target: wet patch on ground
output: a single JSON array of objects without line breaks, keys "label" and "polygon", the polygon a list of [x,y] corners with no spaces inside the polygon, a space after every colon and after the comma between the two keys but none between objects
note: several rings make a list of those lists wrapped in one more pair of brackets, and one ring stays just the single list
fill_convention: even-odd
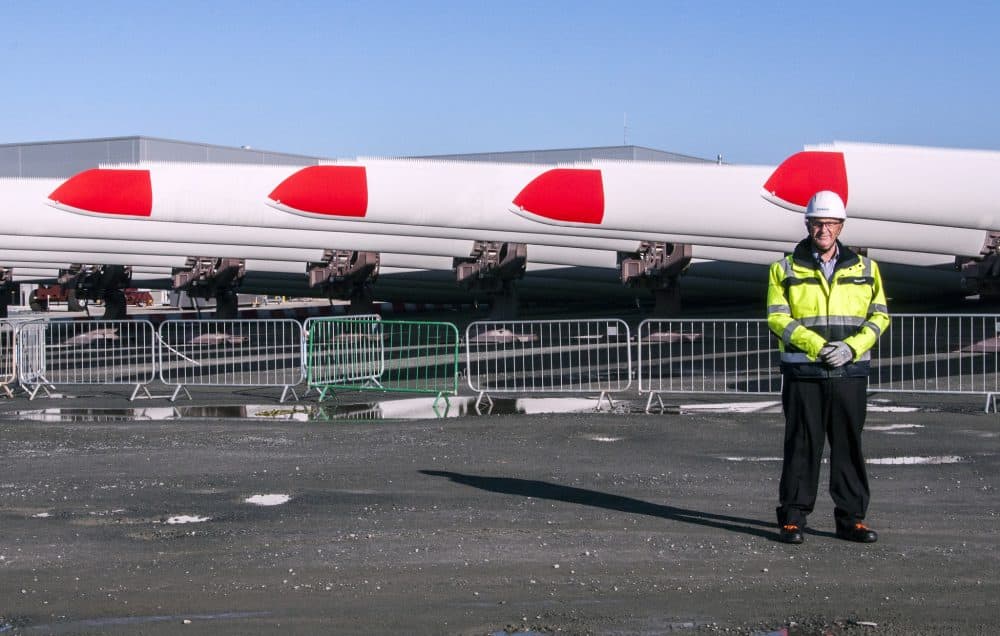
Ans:
[{"label": "wet patch on ground", "polygon": [[421,397],[417,398],[400,398],[358,403],[328,403],[287,405],[259,404],[139,407],[131,408],[87,408],[67,406],[9,411],[5,415],[28,421],[53,422],[82,422],[165,421],[211,419],[237,419],[316,422],[347,420],[367,421],[374,420],[407,420],[558,413],[581,413],[609,410],[607,400],[583,397],[495,398],[480,402],[476,397],[453,397],[447,398]]}]

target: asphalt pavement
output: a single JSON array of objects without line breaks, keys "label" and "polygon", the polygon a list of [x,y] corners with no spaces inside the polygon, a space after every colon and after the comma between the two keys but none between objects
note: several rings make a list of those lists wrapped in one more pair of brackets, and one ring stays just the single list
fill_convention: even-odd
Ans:
[{"label": "asphalt pavement", "polygon": [[764,398],[746,412],[728,412],[722,401],[671,398],[669,412],[647,415],[638,396],[617,403],[612,412],[504,413],[421,419],[372,419],[393,409],[361,408],[372,396],[340,395],[335,400],[354,409],[278,405],[273,394],[250,391],[195,392],[194,410],[176,411],[163,399],[130,403],[126,393],[83,392],[76,399],[0,400],[0,634],[488,634],[526,632],[540,634],[785,633],[796,634],[990,634],[999,632],[1000,548],[1000,415],[983,413],[980,397],[874,396],[864,439],[873,488],[869,520],[881,535],[878,544],[858,545],[836,539],[824,472],[819,501],[803,546],[779,544],[773,522],[782,434],[782,414]]}]

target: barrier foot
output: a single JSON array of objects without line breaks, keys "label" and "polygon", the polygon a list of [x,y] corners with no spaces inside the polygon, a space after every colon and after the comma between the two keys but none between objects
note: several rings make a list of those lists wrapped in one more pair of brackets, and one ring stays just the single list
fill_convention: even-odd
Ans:
[{"label": "barrier foot", "polygon": [[652,403],[654,398],[658,401],[661,414],[665,409],[665,405],[659,393],[655,392],[651,392],[648,399],[646,404],[645,413],[649,414],[651,411]]},{"label": "barrier foot", "polygon": [[8,398],[13,399],[14,395],[8,385],[4,385],[1,387]]},{"label": "barrier foot", "polygon": [[476,413],[482,415],[481,405],[484,399],[485,398],[488,403],[489,407],[487,413],[491,412],[494,405],[492,399],[484,392],[480,392],[477,400],[475,404]]},{"label": "barrier foot", "polygon": [[145,399],[152,399],[153,397],[149,391],[147,385],[137,384],[135,388],[130,397],[130,401],[134,401],[141,390],[144,394]]},{"label": "barrier foot", "polygon": [[29,401],[33,401],[37,395],[40,390],[44,391],[47,397],[52,397],[52,393],[50,390],[50,385],[43,384],[39,384],[34,386],[33,390],[28,390],[26,386],[25,389],[28,393],[29,397]]},{"label": "barrier foot", "polygon": [[996,395],[995,393],[988,393],[986,397],[986,403],[984,409],[986,413],[994,412],[998,412],[997,408]]},{"label": "barrier foot", "polygon": [[597,411],[601,411],[601,405],[606,398],[610,409],[614,409],[614,404],[612,399],[610,395],[606,391],[602,391],[598,399],[598,402],[595,409]]},{"label": "barrier foot", "polygon": [[326,395],[329,389],[329,387],[324,387],[320,389],[318,389],[318,402],[322,402],[326,397]]},{"label": "barrier foot", "polygon": [[289,392],[291,392],[292,396],[294,397],[295,401],[299,401],[299,396],[291,385],[286,385],[283,390],[279,403],[284,403]]},{"label": "barrier foot", "polygon": [[193,399],[188,391],[184,385],[179,385],[175,388],[174,392],[170,398],[170,402],[175,402],[179,394],[182,390],[186,394],[189,400]]},{"label": "barrier foot", "polygon": [[[439,393],[436,398],[433,404],[432,403],[432,408],[439,419],[440,417],[446,417],[450,408],[450,402],[446,394]],[[438,405],[442,397],[444,398],[445,407],[443,413],[442,413],[438,407]]]}]

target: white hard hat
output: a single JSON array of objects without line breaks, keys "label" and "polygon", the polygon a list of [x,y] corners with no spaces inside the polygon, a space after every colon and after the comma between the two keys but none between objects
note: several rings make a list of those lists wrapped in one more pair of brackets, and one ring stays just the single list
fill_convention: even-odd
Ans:
[{"label": "white hard hat", "polygon": [[825,190],[816,193],[809,201],[805,214],[805,219],[816,218],[824,218],[839,219],[843,220],[847,218],[844,202],[838,194],[832,191]]}]

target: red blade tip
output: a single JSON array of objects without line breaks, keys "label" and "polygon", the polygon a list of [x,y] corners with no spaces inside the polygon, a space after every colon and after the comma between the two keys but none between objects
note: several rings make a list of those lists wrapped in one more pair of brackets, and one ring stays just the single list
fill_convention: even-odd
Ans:
[{"label": "red blade tip", "polygon": [[604,191],[601,171],[597,169],[579,169],[559,168],[546,171],[530,182],[514,199],[513,203],[526,212],[558,222],[596,225],[602,222],[605,209]]},{"label": "red blade tip", "polygon": [[149,170],[99,169],[90,169],[75,175],[58,187],[49,197],[50,201],[58,207],[91,213],[128,216],[150,217],[152,208],[152,192],[150,174]]},{"label": "red blade tip", "polygon": [[284,180],[270,193],[269,198],[279,205],[292,211],[327,216],[354,217],[365,217],[368,205],[368,193],[366,169],[362,166],[341,166],[323,165],[308,167],[298,171]]},{"label": "red blade tip", "polygon": [[764,197],[776,205],[803,212],[810,199],[816,192],[827,190],[835,192],[842,198],[846,205],[848,197],[848,182],[844,156],[842,152],[814,151],[803,151],[790,156],[781,163],[763,186]]}]

